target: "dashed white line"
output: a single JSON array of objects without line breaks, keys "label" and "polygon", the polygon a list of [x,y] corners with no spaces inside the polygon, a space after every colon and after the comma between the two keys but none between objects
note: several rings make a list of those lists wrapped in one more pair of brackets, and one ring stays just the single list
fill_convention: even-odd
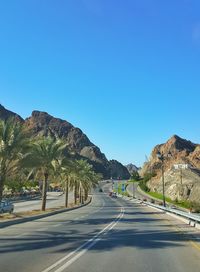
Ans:
[{"label": "dashed white line", "polygon": [[49,228],[40,228],[42,229],[38,229],[35,231],[45,231]]},{"label": "dashed white line", "polygon": [[[103,235],[113,229],[116,225],[121,219],[124,215],[124,208],[121,208],[121,212],[120,213],[115,220],[108,225],[98,233],[92,238],[90,239],[81,246],[61,259],[46,269],[41,272],[48,272],[54,269],[55,268],[56,270],[53,272],[61,272],[68,267],[73,263],[79,258],[83,255],[92,247],[101,240],[100,236]],[[56,268],[57,267],[62,264],[62,263],[67,260],[69,260],[57,269]]]},{"label": "dashed white line", "polygon": [[28,235],[30,233],[25,233],[12,237],[14,238],[18,238]]},{"label": "dashed white line", "polygon": [[62,225],[63,224],[57,224],[55,225],[50,226],[52,227],[58,227]]}]

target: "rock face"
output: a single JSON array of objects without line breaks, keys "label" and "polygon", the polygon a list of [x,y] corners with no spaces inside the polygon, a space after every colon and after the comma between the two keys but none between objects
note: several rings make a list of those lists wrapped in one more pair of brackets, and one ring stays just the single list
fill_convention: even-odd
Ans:
[{"label": "rock face", "polygon": [[[25,128],[31,137],[42,136],[48,136],[60,138],[68,144],[68,148],[79,158],[83,158],[87,159],[89,163],[93,165],[96,172],[102,173],[105,178],[110,178],[111,169],[112,163],[108,161],[106,157],[97,146],[92,143],[88,138],[80,129],[75,127],[70,123],[66,121],[52,116],[45,112],[33,111],[31,117],[24,120],[18,115],[5,109],[3,106],[0,106],[0,119],[6,119],[12,116],[23,122]],[[126,179],[127,175],[127,169],[122,165],[119,162],[115,161],[115,169],[116,175]]]},{"label": "rock face", "polygon": [[[200,202],[200,145],[190,142],[192,141],[185,140],[174,134],[165,144],[157,145],[153,150],[149,162],[145,163],[142,170],[142,174],[147,173],[154,173],[157,175],[150,180],[147,184],[150,190],[155,191],[162,192],[161,169],[162,163],[157,157],[157,153],[159,152],[164,155],[163,167],[164,165],[165,181],[166,195],[173,199],[184,200],[188,200],[193,201]],[[184,164],[186,169],[180,169],[180,164]]]},{"label": "rock face", "polygon": [[46,136],[57,137],[64,140],[68,144],[68,148],[76,154],[83,158],[87,158],[89,162],[93,165],[96,171],[101,172],[104,176],[108,177],[108,162],[105,156],[98,147],[91,143],[87,136],[78,128],[76,128],[70,123],[64,120],[58,118],[54,118],[54,117],[45,112],[33,111],[31,116],[25,120],[25,126],[31,135],[36,136]]},{"label": "rock face", "polygon": [[2,120],[6,120],[10,118],[13,118],[21,122],[23,122],[23,119],[17,114],[13,112],[6,109],[0,104],[0,119]]},{"label": "rock face", "polygon": [[80,152],[84,146],[91,145],[91,143],[87,137],[88,136],[84,135],[80,129],[74,127],[68,122],[54,117],[45,112],[33,111],[32,116],[28,118],[25,120],[25,124],[26,128],[30,131],[33,136],[53,136],[66,140],[72,149],[77,152]]},{"label": "rock face", "polygon": [[139,168],[133,164],[131,163],[127,165],[126,166],[126,167],[130,174],[131,175],[136,172],[138,172]]},{"label": "rock face", "polygon": [[130,178],[130,174],[127,169],[127,168],[122,165],[122,164],[115,160],[111,160],[109,164],[109,170],[112,178],[117,179],[128,179]]}]

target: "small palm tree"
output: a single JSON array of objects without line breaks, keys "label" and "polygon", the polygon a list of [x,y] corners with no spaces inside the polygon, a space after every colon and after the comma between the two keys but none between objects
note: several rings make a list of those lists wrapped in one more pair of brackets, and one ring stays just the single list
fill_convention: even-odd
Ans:
[{"label": "small palm tree", "polygon": [[56,167],[58,163],[59,160],[63,158],[63,152],[67,145],[65,144],[60,140],[55,140],[51,138],[47,137],[49,138],[43,138],[38,140],[31,144],[29,153],[24,157],[23,161],[23,165],[27,168],[29,168],[37,174],[37,176],[42,177],[43,181],[42,192],[42,205],[41,210],[45,212],[46,206],[47,184],[49,177],[53,175],[56,171]]},{"label": "small palm tree", "polygon": [[12,177],[18,173],[20,169],[19,165],[25,151],[27,144],[27,137],[26,137],[21,124],[12,118],[11,119],[5,120],[6,121],[0,120],[0,200],[2,199],[4,186],[5,182]]},{"label": "small palm tree", "polygon": [[75,198],[76,200],[77,192],[79,192],[79,197],[80,203],[83,203],[85,198],[87,201],[88,193],[92,188],[96,186],[99,180],[100,176],[97,174],[92,170],[92,166],[85,160],[77,160],[75,170],[77,171],[73,174],[75,174],[75,185],[74,183]]},{"label": "small palm tree", "polygon": [[63,160],[59,160],[56,169],[57,167],[57,172],[56,176],[60,178],[62,186],[64,190],[65,194],[65,205],[66,209],[68,207],[69,193],[70,188],[73,187],[74,166],[74,161],[70,159],[65,157]]}]

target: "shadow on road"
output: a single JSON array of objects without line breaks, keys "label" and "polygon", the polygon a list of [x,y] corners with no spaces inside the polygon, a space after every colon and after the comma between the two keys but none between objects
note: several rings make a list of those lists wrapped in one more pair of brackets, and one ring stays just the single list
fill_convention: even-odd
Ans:
[{"label": "shadow on road", "polygon": [[[125,247],[145,249],[161,249],[169,247],[181,247],[185,246],[185,242],[194,238],[175,230],[169,223],[163,219],[158,217],[159,212],[149,212],[135,206],[133,211],[126,210],[124,217],[113,230],[102,236],[100,241],[89,250],[96,251],[109,251],[113,249]],[[112,222],[118,212],[114,213],[110,209],[110,214],[106,212],[106,218],[104,218],[105,209],[109,209],[108,205],[96,217],[87,219],[81,219],[76,221],[68,220],[64,223],[63,220],[53,221],[54,222],[62,222],[63,224],[62,231],[57,231],[56,229],[49,231],[41,231],[32,233],[24,237],[14,238],[0,238],[0,254],[12,252],[21,252],[49,248],[52,253],[64,253],[76,249],[85,242],[92,238],[106,225]],[[49,217],[49,223],[52,222]],[[48,223],[48,220],[44,221]]]}]

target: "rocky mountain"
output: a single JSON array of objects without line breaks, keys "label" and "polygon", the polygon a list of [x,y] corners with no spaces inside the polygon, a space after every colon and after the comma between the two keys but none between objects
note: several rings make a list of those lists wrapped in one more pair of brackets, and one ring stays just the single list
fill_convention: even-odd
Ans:
[{"label": "rocky mountain", "polygon": [[0,104],[0,118],[1,120],[5,120],[9,118],[13,118],[19,121],[23,122],[24,120],[17,114],[13,112],[6,109]]},{"label": "rocky mountain", "polygon": [[136,172],[138,172],[139,168],[133,164],[131,163],[127,165],[126,166],[126,167],[130,174],[131,175]]},{"label": "rocky mountain", "polygon": [[200,202],[200,145],[184,139],[174,134],[167,142],[163,144],[157,145],[153,150],[150,157],[149,162],[145,163],[142,169],[142,174],[147,173],[155,173],[156,176],[149,181],[147,185],[153,191],[162,192],[161,169],[162,163],[157,157],[157,153],[160,152],[164,157],[163,165],[164,167],[165,179],[166,195],[174,199],[187,200]]},{"label": "rocky mountain", "polygon": [[[93,165],[96,172],[102,173],[105,178],[111,178],[111,170],[113,166],[113,162],[108,161],[106,157],[97,146],[93,144],[85,134],[80,129],[75,127],[70,123],[66,121],[52,116],[45,112],[37,111],[33,111],[31,117],[24,120],[18,115],[12,112],[7,110],[2,106],[0,106],[0,119],[6,119],[10,117],[14,117],[18,120],[24,124],[25,128],[31,137],[42,136],[49,136],[56,137],[62,139],[68,144],[68,148],[74,153],[76,157],[88,159],[86,160]],[[116,175],[112,176],[115,178],[119,176],[126,179],[129,174],[127,170],[123,165],[116,161],[115,162],[115,171],[113,171]]]},{"label": "rocky mountain", "polygon": [[109,163],[109,170],[112,178],[117,179],[128,179],[130,178],[130,174],[127,169],[127,168],[122,165],[122,164],[115,160],[111,160]]}]

